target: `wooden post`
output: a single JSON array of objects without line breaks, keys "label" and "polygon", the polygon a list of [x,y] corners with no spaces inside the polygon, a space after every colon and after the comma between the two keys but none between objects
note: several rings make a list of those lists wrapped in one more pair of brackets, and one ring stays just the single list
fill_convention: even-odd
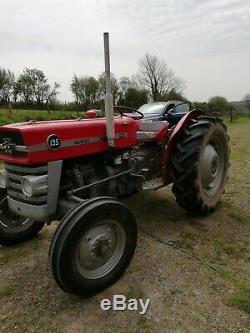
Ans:
[{"label": "wooden post", "polygon": [[113,98],[111,90],[110,66],[110,62],[109,43],[109,33],[105,32],[104,35],[104,48],[105,70],[106,91],[105,100],[105,106],[106,128],[106,132],[107,136],[108,144],[110,147],[114,147],[115,130],[114,129],[114,117],[113,102]]}]

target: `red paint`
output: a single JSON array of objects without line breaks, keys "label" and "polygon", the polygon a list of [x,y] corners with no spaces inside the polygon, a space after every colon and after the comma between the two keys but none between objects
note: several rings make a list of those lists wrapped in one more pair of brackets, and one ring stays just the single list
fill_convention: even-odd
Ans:
[{"label": "red paint", "polygon": [[[46,141],[49,135],[56,134],[62,142],[66,140],[73,140],[96,137],[102,136],[106,136],[106,125],[105,118],[96,118],[92,119],[72,120],[47,121],[28,123],[22,123],[12,124],[0,127],[0,131],[9,131],[18,132],[22,134],[25,144],[28,148],[38,144],[46,144]],[[76,145],[72,147],[62,148],[55,151],[50,150],[37,152],[29,152],[27,157],[12,157],[8,155],[0,154],[0,159],[9,163],[24,164],[29,164],[46,163],[50,161],[65,159],[104,152],[108,150],[108,145],[106,140],[101,142],[82,145]],[[115,135],[126,134],[126,138],[119,138],[115,139],[115,147],[118,149],[124,149],[136,145],[136,133],[139,126],[139,122],[130,118],[124,117],[115,117]]]},{"label": "red paint", "polygon": [[95,109],[91,109],[93,110],[89,110],[86,112],[87,118],[96,118],[97,114]]},{"label": "red paint", "polygon": [[[19,132],[23,137],[26,146],[29,148],[39,144],[45,145],[49,135],[54,134],[58,136],[62,142],[69,140],[73,140],[93,138],[106,136],[106,123],[105,118],[89,118],[91,119],[71,120],[45,121],[40,122],[12,124],[0,127],[0,132],[4,132],[8,131],[15,132]],[[62,147],[55,151],[48,149],[44,151],[29,152],[27,157],[18,157],[4,154],[0,154],[0,159],[8,163],[19,164],[39,164],[46,163],[50,161],[61,160],[107,152],[109,148],[106,140],[95,143],[90,143],[68,147]],[[116,137],[115,142],[115,149],[124,149],[143,144],[143,142],[137,140],[137,134],[140,124],[143,120],[136,120],[129,117],[122,117],[116,116],[114,122]],[[193,110],[183,117],[179,122],[175,128],[166,147],[165,154],[165,167],[164,182],[166,185],[172,182],[170,163],[173,146],[176,139],[179,134],[187,125],[190,119],[196,117],[203,112],[197,110]],[[165,139],[168,128],[166,123],[166,127],[162,128],[151,141],[159,142]]]}]

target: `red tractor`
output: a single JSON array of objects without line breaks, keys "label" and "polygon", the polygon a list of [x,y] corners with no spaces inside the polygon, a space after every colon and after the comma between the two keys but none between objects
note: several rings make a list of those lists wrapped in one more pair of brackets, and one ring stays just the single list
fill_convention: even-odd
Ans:
[{"label": "red tractor", "polygon": [[135,218],[126,206],[117,200],[146,189],[157,189],[173,182],[173,193],[179,206],[195,214],[205,214],[215,209],[224,191],[229,165],[229,154],[228,137],[225,126],[219,119],[205,116],[198,110],[191,111],[184,116],[175,127],[170,130],[167,122],[161,121],[151,122],[144,120],[141,114],[120,114],[114,117],[110,84],[108,34],[104,34],[107,95],[105,101],[106,118],[95,118],[93,114],[87,119],[48,121],[11,124],[0,128],[0,159],[4,161],[5,169],[0,172],[0,183],[2,188],[0,206],[0,245],[10,245],[32,238],[40,231],[44,224],[56,220],[61,220],[52,240],[50,251],[51,266],[55,280],[64,291],[80,295],[89,295],[99,292],[116,281],[127,268],[133,256],[137,240],[137,228]]}]

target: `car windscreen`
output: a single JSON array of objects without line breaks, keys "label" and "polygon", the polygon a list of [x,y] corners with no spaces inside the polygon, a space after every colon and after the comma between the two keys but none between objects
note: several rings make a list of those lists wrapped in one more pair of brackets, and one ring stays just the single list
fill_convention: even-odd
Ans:
[{"label": "car windscreen", "polygon": [[149,104],[151,103],[147,104],[146,104],[140,107],[138,110],[139,111],[144,114],[159,114],[163,113],[163,111],[166,105],[166,103],[155,103]]}]

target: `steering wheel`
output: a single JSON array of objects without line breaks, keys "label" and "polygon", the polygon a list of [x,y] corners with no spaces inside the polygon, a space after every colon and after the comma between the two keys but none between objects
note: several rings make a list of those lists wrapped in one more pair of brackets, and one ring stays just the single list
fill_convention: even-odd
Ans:
[{"label": "steering wheel", "polygon": [[[137,113],[141,116],[137,119],[141,119],[144,118],[144,114],[137,110],[136,109],[125,106],[114,106],[115,111],[117,109],[121,116],[121,117],[126,115],[128,117],[130,116],[126,114],[126,110],[130,112],[131,113]],[[124,110],[125,112],[124,114],[124,112],[121,110]]]}]

